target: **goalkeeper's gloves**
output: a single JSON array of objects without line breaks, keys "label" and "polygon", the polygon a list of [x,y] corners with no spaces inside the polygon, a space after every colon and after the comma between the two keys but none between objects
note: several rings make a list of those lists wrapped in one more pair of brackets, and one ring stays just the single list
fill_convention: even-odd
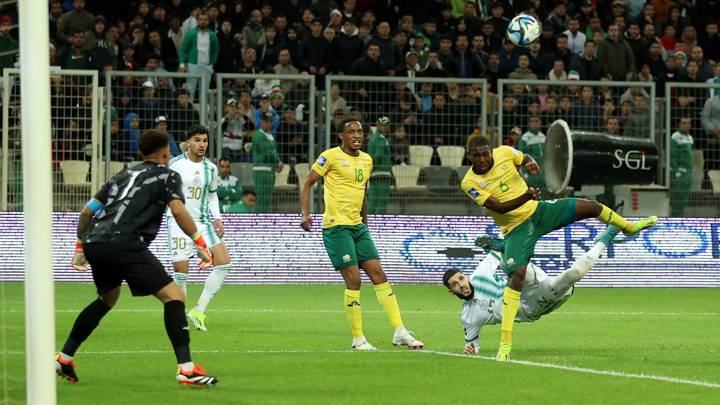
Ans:
[{"label": "goalkeeper's gloves", "polygon": [[73,268],[77,271],[87,271],[89,268],[87,260],[84,253],[84,244],[79,238],[76,243],[76,247],[74,255],[71,264]]},{"label": "goalkeeper's gloves", "polygon": [[201,261],[198,264],[200,268],[207,268],[212,266],[214,262],[214,259],[202,236],[200,231],[197,231],[192,237],[197,250],[197,254]]}]

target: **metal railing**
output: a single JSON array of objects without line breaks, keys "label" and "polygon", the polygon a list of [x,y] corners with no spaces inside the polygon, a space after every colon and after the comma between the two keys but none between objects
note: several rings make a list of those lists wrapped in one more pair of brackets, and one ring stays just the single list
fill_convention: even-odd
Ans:
[{"label": "metal railing", "polygon": [[[51,123],[53,132],[51,136],[53,168],[53,209],[57,211],[77,211],[99,187],[102,181],[99,177],[100,151],[100,142],[98,121],[99,111],[98,102],[99,98],[98,75],[96,71],[82,70],[51,70]],[[23,80],[18,69],[5,69],[3,73],[2,93],[3,97],[2,114],[2,161],[0,209],[4,211],[21,211],[23,198],[22,187],[23,180],[22,159],[22,130],[20,120],[20,88]]]}]

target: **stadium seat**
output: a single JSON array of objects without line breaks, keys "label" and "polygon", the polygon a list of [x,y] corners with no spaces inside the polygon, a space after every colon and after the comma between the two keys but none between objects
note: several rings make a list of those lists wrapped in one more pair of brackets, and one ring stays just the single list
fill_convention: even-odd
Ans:
[{"label": "stadium seat", "polygon": [[704,150],[692,150],[692,176],[691,191],[701,191],[704,178],[704,165],[705,167]]},{"label": "stadium seat", "polygon": [[431,190],[446,191],[451,187],[451,178],[455,172],[451,167],[437,166],[430,166],[422,169],[422,176],[424,177],[427,188]]},{"label": "stadium seat", "polygon": [[409,152],[410,164],[419,168],[430,166],[431,161],[433,154],[433,149],[431,146],[419,145],[409,145]]},{"label": "stadium seat", "polygon": [[392,168],[392,173],[395,178],[396,190],[422,190],[426,188],[417,184],[420,171],[419,167],[411,165],[394,165]]},{"label": "stadium seat", "polygon": [[111,161],[110,164],[110,171],[109,175],[112,176],[124,170],[126,166],[124,162],[115,161]]},{"label": "stadium seat", "polygon": [[442,166],[455,168],[456,167],[461,167],[463,159],[465,155],[465,149],[460,146],[438,146],[437,150]]},{"label": "stadium seat", "polygon": [[468,170],[470,170],[471,166],[460,166],[461,167],[457,167],[455,170],[457,174],[460,184],[467,173]]},{"label": "stadium seat", "polygon": [[717,194],[720,193],[720,170],[712,170],[708,171],[708,176],[711,182],[713,193]]},{"label": "stadium seat", "polygon": [[289,164],[284,164],[282,167],[281,172],[275,174],[275,188],[293,188],[296,186],[288,184],[288,181],[291,169]]},{"label": "stadium seat", "polygon": [[301,188],[303,186],[302,185],[310,169],[310,165],[307,163],[299,163],[294,166],[294,170],[298,179],[298,183]]},{"label": "stadium seat", "polygon": [[231,163],[231,174],[236,177],[237,177],[243,188],[254,187],[253,170],[252,171],[253,164],[248,162],[241,162],[239,163]]},{"label": "stadium seat", "polygon": [[74,187],[89,187],[90,183],[87,179],[91,163],[83,161],[66,160],[60,162],[60,168],[62,172],[64,185]]}]

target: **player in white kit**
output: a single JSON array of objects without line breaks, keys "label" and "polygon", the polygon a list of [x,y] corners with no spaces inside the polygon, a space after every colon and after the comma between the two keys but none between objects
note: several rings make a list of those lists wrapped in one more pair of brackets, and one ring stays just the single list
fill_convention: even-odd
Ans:
[{"label": "player in white kit", "polygon": [[[200,331],[207,331],[205,310],[213,297],[220,289],[231,268],[229,253],[222,239],[225,233],[220,215],[219,202],[217,194],[218,170],[215,164],[205,157],[208,148],[209,132],[204,126],[194,125],[188,130],[187,139],[188,151],[172,159],[167,167],[180,174],[187,207],[213,256],[213,263],[199,262],[200,268],[213,267],[206,280],[203,291],[196,306],[188,312],[187,317]],[[176,223],[172,216],[168,216],[168,241],[174,272],[174,280],[185,294],[189,267],[189,259],[195,255],[193,241],[185,235]]]},{"label": "player in white kit", "polygon": [[[479,263],[472,275],[468,277],[456,269],[447,270],[443,277],[443,282],[450,292],[464,301],[461,313],[461,320],[465,333],[465,354],[474,354],[479,352],[480,330],[484,325],[500,324],[502,316],[502,301],[503,293],[508,281],[506,275],[497,272],[502,260],[501,254],[504,244],[502,240],[494,238],[486,238],[481,245],[490,250],[486,257]],[[620,229],[611,225],[596,241],[595,245],[585,254],[576,260],[570,268],[553,277],[549,276],[540,268],[532,263],[528,265],[518,312],[515,322],[534,322],[558,308],[572,295],[575,283],[582,279],[589,271],[601,254],[617,235]]]}]

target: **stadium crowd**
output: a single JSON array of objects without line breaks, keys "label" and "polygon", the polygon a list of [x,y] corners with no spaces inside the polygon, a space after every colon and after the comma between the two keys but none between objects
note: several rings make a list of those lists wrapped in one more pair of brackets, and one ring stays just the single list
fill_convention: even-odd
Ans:
[{"label": "stadium crowd", "polygon": [[[547,85],[516,85],[504,90],[504,97],[489,107],[504,110],[503,131],[505,144],[517,146],[534,142],[552,120],[563,117],[576,129],[596,130],[622,136],[655,138],[649,131],[650,108],[656,108],[659,129],[664,119],[659,104],[649,105],[649,83],[654,83],[657,97],[671,97],[675,112],[671,125],[674,132],[683,117],[691,121],[682,145],[706,150],[707,169],[718,169],[720,142],[720,93],[703,89],[678,89],[676,94],[665,94],[665,82],[720,83],[720,8],[712,0],[570,0],[540,1],[338,0],[122,1],[50,0],[51,63],[66,69],[84,69],[158,72],[158,78],[130,78],[114,85],[113,131],[120,134],[114,151],[119,159],[135,159],[135,151],[126,137],[165,121],[167,130],[178,134],[197,118],[198,81],[179,83],[161,76],[163,72],[191,72],[206,76],[214,86],[213,73],[314,74],[316,87],[330,97],[334,124],[353,113],[373,125],[383,118],[394,164],[408,163],[407,145],[465,145],[469,137],[481,135],[478,117],[482,115],[480,86],[475,84],[389,83],[348,82],[325,89],[325,77],[330,74],[424,78],[487,79],[490,93],[497,93],[499,78],[547,80]],[[264,111],[273,113],[272,129],[283,162],[307,162],[307,81],[259,80],[226,81],[223,91],[223,153],[234,162],[252,162],[251,139]],[[534,15],[542,22],[542,36],[530,48],[518,48],[504,38],[509,19],[522,12]],[[16,11],[13,5],[5,5],[0,22],[0,68],[14,65],[13,49],[17,49]],[[609,87],[571,85],[574,80],[638,82],[641,86]]]}]

